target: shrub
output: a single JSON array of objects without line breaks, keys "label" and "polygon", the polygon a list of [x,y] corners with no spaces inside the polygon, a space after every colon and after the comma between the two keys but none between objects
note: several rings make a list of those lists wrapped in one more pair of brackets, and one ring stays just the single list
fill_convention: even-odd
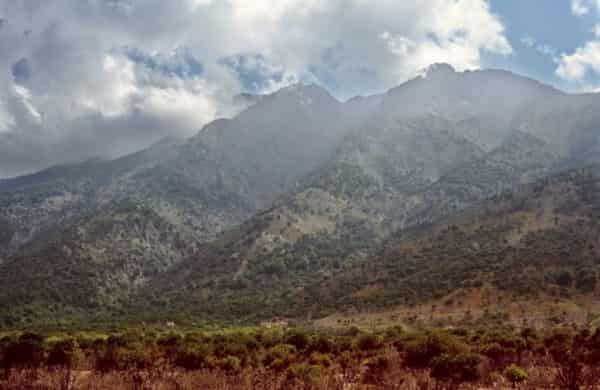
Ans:
[{"label": "shrub", "polygon": [[337,339],[335,343],[335,344],[337,352],[340,353],[346,352],[350,352],[354,350],[354,344],[351,339],[344,337],[345,338]]},{"label": "shrub", "polygon": [[351,326],[343,331],[343,335],[353,337],[355,337],[361,334],[361,330],[356,326]]},{"label": "shrub", "polygon": [[100,344],[104,344],[105,336],[100,334],[85,333],[81,333],[76,336],[76,342],[82,351],[88,350],[93,348]]},{"label": "shrub", "polygon": [[513,348],[506,348],[498,343],[494,342],[483,345],[480,350],[481,354],[487,357],[497,366],[501,366],[511,359],[513,359],[516,355],[516,350]]},{"label": "shrub", "polygon": [[379,336],[372,334],[364,334],[358,337],[357,344],[358,349],[364,351],[368,351],[378,349],[383,345],[383,340]]},{"label": "shrub", "polygon": [[528,340],[533,339],[533,340],[537,338],[538,336],[536,331],[534,328],[530,328],[529,327],[522,329],[522,331],[520,332],[520,336],[525,339]]},{"label": "shrub", "polygon": [[222,359],[221,359],[219,363],[219,367],[224,370],[230,372],[235,372],[240,371],[241,367],[241,362],[239,358],[235,356],[228,356]]},{"label": "shrub", "polygon": [[287,335],[285,339],[285,343],[288,344],[292,345],[298,350],[304,350],[307,346],[309,344],[309,340],[308,336],[304,333],[296,330],[291,332]]},{"label": "shrub", "polygon": [[[174,347],[178,346],[184,339],[180,334],[176,333],[168,333],[163,335],[162,335],[157,339],[156,343],[160,346],[165,348]],[[199,341],[192,338],[194,336],[186,335],[185,340],[187,342],[195,342]]]},{"label": "shrub", "polygon": [[4,365],[7,370],[14,367],[36,368],[40,366],[43,360],[44,352],[42,344],[44,339],[42,336],[31,333],[24,333],[17,341],[9,342],[4,351]]},{"label": "shrub", "polygon": [[280,328],[272,329],[258,333],[255,338],[256,338],[257,342],[261,343],[265,348],[270,348],[282,343],[283,341],[283,333]]},{"label": "shrub", "polygon": [[325,354],[334,352],[335,346],[333,342],[326,336],[320,335],[311,339],[310,343],[308,348],[309,352],[317,352]]},{"label": "shrub", "polygon": [[99,351],[96,358],[95,367],[100,372],[107,372],[119,370],[135,369],[139,370],[147,368],[152,365],[152,359],[150,359],[143,346],[133,345],[126,348],[108,344],[103,351]]},{"label": "shrub", "polygon": [[227,336],[227,341],[232,345],[237,345],[243,347],[244,350],[249,351],[253,351],[258,349],[259,345],[255,336],[241,331],[237,331]]},{"label": "shrub", "polygon": [[140,370],[148,368],[152,365],[152,361],[149,358],[148,353],[143,346],[133,346],[135,347],[124,349],[120,349],[118,355],[117,353],[118,358],[119,368],[124,369],[129,369]]},{"label": "shrub", "polygon": [[555,381],[560,387],[560,388],[576,390],[580,389],[584,382],[584,374],[585,368],[583,362],[585,359],[584,351],[578,348],[578,346],[569,347],[568,345],[554,345],[549,351],[556,365],[556,374]]},{"label": "shrub", "polygon": [[522,368],[514,364],[510,364],[504,371],[504,375],[511,383],[516,384],[521,383],[527,380],[528,376],[527,372]]},{"label": "shrub", "polygon": [[332,361],[330,356],[328,354],[324,354],[319,352],[314,352],[310,355],[309,362],[310,364],[317,365],[321,367],[329,367],[332,365]]},{"label": "shrub", "polygon": [[390,366],[390,359],[384,354],[381,353],[377,355],[366,360],[365,363],[366,369],[364,375],[363,380],[365,383],[378,384],[383,374]]},{"label": "shrub", "polygon": [[71,367],[74,362],[76,354],[76,346],[74,340],[70,339],[68,339],[55,342],[50,348],[47,359],[47,363],[49,366],[60,367]]},{"label": "shrub", "polygon": [[285,344],[281,344],[268,350],[265,355],[263,359],[263,363],[265,366],[275,370],[282,370],[288,367],[295,360],[295,356],[296,348],[292,345]]},{"label": "shrub", "polygon": [[434,359],[431,364],[431,376],[437,379],[448,380],[454,383],[459,383],[478,380],[479,378],[478,365],[480,361],[479,355],[468,353],[463,353],[456,355],[444,354]]},{"label": "shrub", "polygon": [[208,348],[201,346],[187,346],[187,347],[177,351],[174,361],[174,364],[179,367],[183,368],[187,370],[197,370],[202,368],[206,365],[209,354]]},{"label": "shrub", "polygon": [[109,336],[107,343],[110,345],[115,345],[120,347],[124,347],[133,344],[139,343],[143,343],[145,336],[142,330],[136,329],[131,329],[122,333]]},{"label": "shrub", "polygon": [[395,341],[399,339],[404,333],[405,332],[403,327],[401,326],[394,326],[390,328],[388,328],[385,332],[385,340],[388,341]]},{"label": "shrub", "polygon": [[343,369],[347,369],[351,367],[355,362],[355,360],[352,354],[348,351],[343,351],[339,356],[337,360],[340,365]]},{"label": "shrub", "polygon": [[482,355],[483,355],[493,360],[495,360],[499,358],[504,354],[505,350],[499,343],[493,342],[495,343],[489,343],[482,346],[480,350]]},{"label": "shrub", "polygon": [[249,352],[245,345],[233,342],[227,341],[226,342],[218,344],[214,346],[214,352],[215,356],[222,358],[228,356],[234,356],[240,359],[244,360],[249,356]]},{"label": "shrub", "polygon": [[421,337],[409,343],[406,347],[405,364],[410,367],[421,368],[428,367],[434,359],[444,354],[456,355],[465,351],[466,347],[453,337],[445,333],[432,333]]},{"label": "shrub", "polygon": [[585,356],[585,361],[587,364],[595,366],[600,364],[600,349],[593,349],[589,351],[588,351],[586,355]]},{"label": "shrub", "polygon": [[572,274],[568,271],[561,271],[556,277],[556,282],[559,286],[563,287],[567,287],[571,286],[573,279],[573,278]]},{"label": "shrub", "polygon": [[290,366],[287,370],[287,376],[288,380],[297,380],[310,385],[316,385],[320,382],[322,373],[322,369],[318,366],[311,365],[306,363],[298,363]]},{"label": "shrub", "polygon": [[594,291],[596,286],[596,282],[597,276],[595,271],[591,269],[587,269],[583,270],[580,270],[577,275],[575,285],[576,283],[576,288],[582,292],[587,293]]},{"label": "shrub", "polygon": [[573,334],[571,330],[566,328],[558,328],[549,333],[544,339],[544,345],[548,348],[557,347],[561,347],[565,345],[570,342],[573,337]]}]

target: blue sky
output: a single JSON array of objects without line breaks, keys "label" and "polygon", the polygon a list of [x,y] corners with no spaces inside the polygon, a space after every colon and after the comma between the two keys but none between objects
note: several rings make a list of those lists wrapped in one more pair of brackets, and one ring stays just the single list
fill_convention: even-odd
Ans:
[{"label": "blue sky", "polygon": [[572,2],[568,0],[551,0],[547,1],[527,0],[490,0],[491,10],[499,16],[505,28],[505,35],[512,45],[514,53],[508,57],[494,56],[486,56],[482,66],[499,67],[532,77],[566,90],[577,91],[600,82],[597,75],[590,74],[586,80],[578,82],[564,80],[556,74],[557,66],[550,53],[543,52],[544,44],[548,48],[553,49],[557,57],[563,53],[570,54],[587,42],[595,38],[594,29],[599,20],[595,10],[590,9],[586,15],[577,16],[572,13]]}]

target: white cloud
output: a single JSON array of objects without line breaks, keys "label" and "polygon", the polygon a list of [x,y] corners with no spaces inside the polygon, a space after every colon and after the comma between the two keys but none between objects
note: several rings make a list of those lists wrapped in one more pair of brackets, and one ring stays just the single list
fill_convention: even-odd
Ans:
[{"label": "white cloud", "polygon": [[[576,83],[580,90],[588,92],[597,90],[596,83],[589,77],[600,75],[600,23],[594,26],[593,30],[594,38],[586,42],[571,53],[562,53],[556,61],[558,65],[555,73],[561,78],[570,82]],[[600,0],[571,0],[571,7],[574,15],[581,16],[588,14],[594,9],[600,14]]]},{"label": "white cloud", "polygon": [[527,35],[520,39],[521,44],[526,47],[534,50],[543,55],[551,58],[553,62],[558,63],[559,59],[557,54],[557,50],[552,46],[548,44],[544,43],[538,43],[537,39],[531,36]]},{"label": "white cloud", "polygon": [[600,0],[571,0],[570,5],[571,3],[571,10],[572,14],[578,17],[582,17],[590,13],[593,9],[600,10]]},{"label": "white cloud", "polygon": [[32,97],[30,91],[26,88],[22,86],[18,85],[14,85],[14,96],[22,105],[31,118],[38,124],[41,124],[42,118],[41,114],[39,113],[37,109],[32,102]]},{"label": "white cloud", "polygon": [[557,75],[562,78],[569,81],[581,81],[587,76],[589,72],[600,72],[600,41],[591,41],[586,43],[583,47],[578,48],[573,54],[562,54],[560,60],[559,65],[556,71]]},{"label": "white cloud", "polygon": [[580,17],[589,13],[590,4],[590,0],[571,0],[571,12],[576,16]]},{"label": "white cloud", "polygon": [[558,63],[561,61],[560,60],[557,53],[557,49],[552,46],[548,44],[537,44],[535,48],[537,51],[543,55],[550,57],[554,63]]},{"label": "white cloud", "polygon": [[[23,140],[17,144],[46,151],[35,160],[11,163],[0,139],[0,165],[19,172],[92,154],[112,155],[134,150],[165,135],[189,135],[216,116],[234,112],[229,102],[232,96],[251,86],[258,91],[269,92],[293,82],[307,80],[326,84],[342,97],[385,89],[416,75],[423,68],[434,62],[447,62],[459,69],[479,68],[483,54],[508,55],[512,51],[499,18],[492,14],[487,0],[432,0],[410,1],[374,0],[188,0],[175,1],[153,0],[56,0],[52,2],[0,1],[0,18],[5,19],[0,36],[0,69],[9,69],[24,58],[30,73],[13,78],[10,72],[0,73],[0,127]],[[250,59],[240,67],[224,64],[223,59],[244,56]],[[23,149],[19,155],[31,155],[28,149]],[[136,49],[140,52],[127,52],[124,48]]]},{"label": "white cloud", "polygon": [[520,40],[523,45],[530,48],[534,47],[536,44],[536,39],[530,36],[525,36],[520,39]]},{"label": "white cloud", "polygon": [[8,112],[7,107],[0,100],[0,133],[8,132],[9,131],[14,127],[15,123],[15,122],[14,118],[10,112]]}]

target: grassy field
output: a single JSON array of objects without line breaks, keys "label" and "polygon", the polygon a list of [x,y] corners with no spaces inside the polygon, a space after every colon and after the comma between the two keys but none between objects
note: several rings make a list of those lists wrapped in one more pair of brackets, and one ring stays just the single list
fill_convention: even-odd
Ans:
[{"label": "grassy field", "polygon": [[13,331],[0,334],[0,389],[235,389],[511,389],[585,389],[600,388],[600,330],[576,326],[544,329],[501,327],[486,327],[407,330],[399,326],[368,328],[351,327],[325,328],[289,328],[281,326],[236,328],[212,328],[180,329],[172,327],[142,327],[104,332],[78,331],[38,333]]}]

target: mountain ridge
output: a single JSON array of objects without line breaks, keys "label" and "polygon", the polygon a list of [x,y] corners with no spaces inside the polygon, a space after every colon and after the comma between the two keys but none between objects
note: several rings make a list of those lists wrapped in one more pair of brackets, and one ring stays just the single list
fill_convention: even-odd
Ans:
[{"label": "mountain ridge", "polygon": [[[569,95],[535,81],[503,71],[458,72],[438,64],[424,77],[418,77],[384,93],[341,102],[318,85],[294,85],[257,99],[234,118],[215,120],[187,140],[166,140],[138,153],[108,161],[97,160],[51,168],[33,175],[0,181],[0,273],[17,276],[4,280],[11,290],[2,302],[19,301],[19,306],[4,312],[11,324],[20,321],[35,323],[53,317],[46,307],[53,307],[61,317],[77,321],[97,311],[99,318],[117,318],[126,310],[151,319],[154,305],[173,305],[163,316],[185,316],[203,306],[207,318],[265,318],[287,312],[284,304],[306,288],[314,289],[368,261],[393,237],[420,226],[431,226],[470,210],[501,194],[520,193],[528,186],[562,172],[599,162],[600,95]],[[51,294],[39,283],[43,276],[26,272],[33,267],[55,277]],[[64,298],[74,285],[66,275],[76,275],[86,286],[75,299]],[[266,311],[244,312],[245,308],[256,307],[257,301]],[[28,284],[38,287],[33,295],[23,289]],[[218,304],[233,309],[220,312]]]}]

